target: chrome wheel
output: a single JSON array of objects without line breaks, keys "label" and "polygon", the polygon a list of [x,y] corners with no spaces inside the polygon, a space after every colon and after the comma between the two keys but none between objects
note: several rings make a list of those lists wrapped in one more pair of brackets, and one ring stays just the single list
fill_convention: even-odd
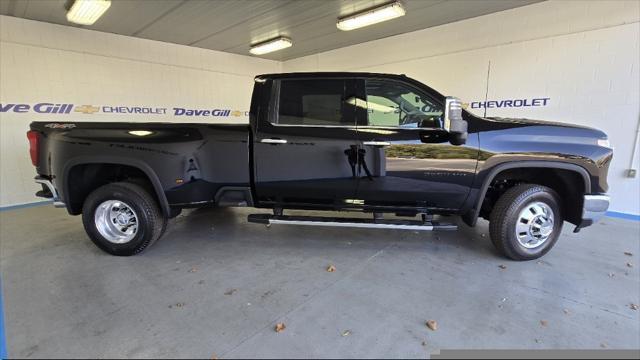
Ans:
[{"label": "chrome wheel", "polygon": [[551,208],[546,204],[542,202],[534,202],[529,204],[519,213],[515,231],[518,242],[524,247],[528,249],[532,249],[540,246],[546,242],[550,237],[554,230],[554,214]]},{"label": "chrome wheel", "polygon": [[94,219],[97,230],[107,241],[117,244],[123,244],[132,240],[136,235],[138,228],[138,219],[136,214],[132,207],[122,201],[116,200],[107,200],[100,204],[96,209]]}]

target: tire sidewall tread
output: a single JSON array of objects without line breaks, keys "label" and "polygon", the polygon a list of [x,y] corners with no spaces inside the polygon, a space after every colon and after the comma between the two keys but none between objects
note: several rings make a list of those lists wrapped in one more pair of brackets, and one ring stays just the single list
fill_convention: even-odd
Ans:
[{"label": "tire sidewall tread", "polygon": [[[558,240],[562,228],[563,220],[561,204],[558,194],[553,190],[545,186],[533,184],[519,184],[507,190],[497,201],[490,215],[490,236],[494,245],[502,254],[511,259],[521,261],[538,259],[548,253]],[[527,249],[518,242],[515,235],[515,228],[520,212],[525,206],[534,201],[541,201],[548,205],[554,213],[554,227],[553,232],[545,243],[533,249]]]},{"label": "tire sidewall tread", "polygon": [[[86,199],[83,206],[82,220],[87,233],[94,244],[107,253],[118,256],[130,256],[138,254],[158,240],[166,228],[167,222],[156,201],[143,186],[129,182],[117,182],[105,185],[93,191]],[[124,244],[114,244],[105,239],[97,230],[94,219],[96,207],[106,200],[120,200],[132,207],[138,217],[138,232],[132,240]]]}]

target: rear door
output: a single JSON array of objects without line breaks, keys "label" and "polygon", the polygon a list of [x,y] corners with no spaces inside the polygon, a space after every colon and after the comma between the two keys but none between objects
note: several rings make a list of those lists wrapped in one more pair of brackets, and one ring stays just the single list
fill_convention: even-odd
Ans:
[{"label": "rear door", "polygon": [[411,84],[392,79],[366,79],[359,83],[359,88],[364,88],[364,94],[360,90],[360,100],[364,99],[365,104],[360,104],[367,109],[364,121],[359,119],[358,134],[359,145],[365,151],[360,166],[364,171],[361,175],[356,197],[364,201],[365,205],[372,206],[429,209],[447,209],[456,210],[460,208],[469,192],[474,177],[477,155],[477,148],[470,146],[455,146],[450,143],[448,133],[443,128],[444,100]]},{"label": "rear door", "polygon": [[255,182],[256,194],[261,205],[275,205],[293,207],[317,206],[340,207],[354,197],[356,189],[355,164],[350,164],[348,155],[351,149],[357,147],[355,116],[355,106],[346,99],[354,98],[355,88],[353,80],[340,78],[330,79],[287,79],[273,80],[269,114],[258,121],[254,144]]}]

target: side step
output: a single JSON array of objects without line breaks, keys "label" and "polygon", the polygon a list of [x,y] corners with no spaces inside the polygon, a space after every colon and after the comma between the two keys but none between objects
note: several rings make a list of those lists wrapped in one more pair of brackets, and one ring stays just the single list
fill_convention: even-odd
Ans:
[{"label": "side step", "polygon": [[262,214],[250,214],[248,217],[248,222],[263,224],[267,225],[274,224],[306,225],[313,226],[347,227],[362,228],[391,229],[396,229],[426,231],[444,230],[448,231],[457,230],[457,225],[437,222],[438,221],[398,220],[366,219],[362,218],[342,218],[330,217],[308,216],[294,216]]}]

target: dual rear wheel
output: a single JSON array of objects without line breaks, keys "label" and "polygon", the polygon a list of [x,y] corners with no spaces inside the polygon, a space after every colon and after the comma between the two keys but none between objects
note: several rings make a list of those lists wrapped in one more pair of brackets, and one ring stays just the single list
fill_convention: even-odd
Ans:
[{"label": "dual rear wheel", "polygon": [[161,236],[166,228],[167,220],[161,211],[156,201],[142,185],[129,182],[118,182],[105,185],[92,192],[85,201],[82,214],[83,224],[87,233],[92,241],[101,249],[110,254],[120,256],[131,256],[139,253],[152,244]]}]

